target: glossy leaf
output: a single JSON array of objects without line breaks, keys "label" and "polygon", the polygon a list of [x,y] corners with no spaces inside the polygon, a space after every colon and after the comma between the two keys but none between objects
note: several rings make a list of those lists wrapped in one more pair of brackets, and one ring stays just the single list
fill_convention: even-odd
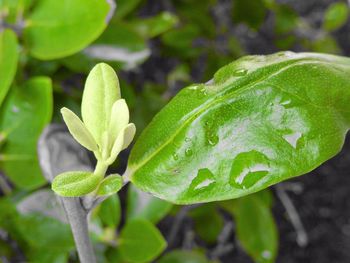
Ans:
[{"label": "glossy leaf", "polygon": [[166,242],[161,234],[158,229],[147,220],[136,219],[128,222],[122,230],[120,234],[119,243],[119,248],[122,255],[124,259],[128,262],[142,263],[143,262],[150,262],[156,258],[164,250],[166,246]]},{"label": "glossy leaf", "polygon": [[209,84],[193,85],[182,90],[153,120],[140,136],[132,150],[129,160],[127,175],[134,184],[141,189],[163,199],[180,204],[203,202],[236,198],[258,191],[286,179],[304,174],[312,170],[339,152],[350,123],[350,74],[350,59],[343,57],[313,53],[302,53],[283,52],[272,55],[244,57],[220,69]]},{"label": "glossy leaf", "polygon": [[42,175],[38,162],[36,151],[36,146],[38,138],[43,128],[49,123],[52,113],[52,94],[51,79],[44,77],[37,77],[31,79],[20,86],[13,86],[1,109],[0,120],[0,128],[1,132],[5,138],[4,144],[1,150],[0,166],[4,172],[16,186],[28,189],[32,189],[41,186],[47,182]]},{"label": "glossy leaf", "polygon": [[123,184],[123,180],[121,176],[117,174],[113,174],[103,179],[98,187],[97,194],[98,195],[102,196],[115,194],[116,193],[120,190]]},{"label": "glossy leaf", "polygon": [[146,219],[150,221],[155,224],[157,223],[168,214],[173,206],[172,204],[163,200],[157,198],[147,193],[141,191],[132,185],[130,185],[128,189],[127,204],[127,220],[131,220],[137,218]]},{"label": "glossy leaf", "polygon": [[69,131],[76,140],[78,142],[83,146],[89,150],[94,151],[98,150],[98,147],[96,142],[89,131],[87,129],[84,124],[77,115],[76,115],[70,110],[66,108],[62,108],[61,113],[66,124],[69,130]]},{"label": "glossy leaf", "polygon": [[14,32],[8,29],[7,29],[0,32],[0,73],[1,71],[0,80],[0,105],[1,105],[7,93],[15,75],[17,67],[18,55],[18,47],[17,38]]},{"label": "glossy leaf", "polygon": [[110,14],[113,10],[106,0],[65,0],[61,1],[51,0],[37,0],[31,14],[27,18],[23,34],[26,43],[32,55],[40,59],[54,59],[70,55],[84,48],[98,37],[106,27]]},{"label": "glossy leaf", "polygon": [[262,263],[275,262],[278,246],[278,233],[270,207],[266,205],[262,200],[258,199],[259,195],[253,195],[245,197],[229,202],[235,202],[233,213],[236,225],[237,238],[246,252],[253,258],[255,262]]},{"label": "glossy leaf", "polygon": [[92,69],[86,81],[83,95],[81,108],[83,121],[87,128],[92,134],[96,142],[101,146],[102,144],[102,136],[103,132],[108,130],[109,122],[111,117],[112,107],[116,100],[120,99],[120,93],[118,77],[113,69],[108,65],[104,63],[100,63]]},{"label": "glossy leaf", "polygon": [[85,195],[91,192],[96,189],[101,180],[101,177],[90,172],[76,171],[67,172],[57,175],[54,179],[52,183],[52,189],[58,194],[62,196],[69,197],[76,197]]},{"label": "glossy leaf", "polygon": [[345,24],[348,19],[349,13],[349,8],[347,4],[342,2],[338,2],[330,5],[327,9],[324,18],[324,22],[323,27],[327,30],[331,31],[339,29],[339,28]]}]

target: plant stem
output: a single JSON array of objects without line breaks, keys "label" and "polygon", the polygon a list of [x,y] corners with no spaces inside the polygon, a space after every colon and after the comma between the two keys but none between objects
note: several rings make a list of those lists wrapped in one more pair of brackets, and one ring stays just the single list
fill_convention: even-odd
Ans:
[{"label": "plant stem", "polygon": [[69,221],[73,235],[79,257],[81,263],[96,263],[96,259],[91,241],[89,237],[88,224],[88,212],[83,207],[81,203],[80,198],[75,198],[61,197],[61,199]]}]

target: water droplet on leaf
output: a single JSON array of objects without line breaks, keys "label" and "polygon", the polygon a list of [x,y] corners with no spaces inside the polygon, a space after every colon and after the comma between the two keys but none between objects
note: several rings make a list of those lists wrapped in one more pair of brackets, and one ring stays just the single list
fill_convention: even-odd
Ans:
[{"label": "water droplet on leaf", "polygon": [[248,70],[246,69],[238,69],[234,71],[233,74],[235,76],[240,76],[238,77],[242,76],[245,76],[248,72]]},{"label": "water droplet on leaf", "polygon": [[191,148],[187,148],[185,151],[185,155],[189,157],[190,156],[192,156],[193,152]]},{"label": "water droplet on leaf", "polygon": [[208,139],[208,143],[213,146],[217,144],[219,140],[219,137],[217,135],[213,134],[209,135]]},{"label": "water droplet on leaf", "polygon": [[232,163],[230,174],[230,182],[229,180],[230,185],[237,188],[244,189],[248,188],[256,184],[260,180],[267,175],[270,170],[270,166],[267,157],[263,154],[259,152],[252,150],[254,151],[245,152],[238,154]]},{"label": "water droplet on leaf", "polygon": [[215,183],[215,178],[212,172],[207,168],[203,168],[198,171],[197,175],[192,181],[189,188],[190,191],[195,191],[202,190],[209,187],[213,187]]},{"label": "water droplet on leaf", "polygon": [[174,153],[173,156],[174,160],[178,160],[179,158],[178,154]]}]

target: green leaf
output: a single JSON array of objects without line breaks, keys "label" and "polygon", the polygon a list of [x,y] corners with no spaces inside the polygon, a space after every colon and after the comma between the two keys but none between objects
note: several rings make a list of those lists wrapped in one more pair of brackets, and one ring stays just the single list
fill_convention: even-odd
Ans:
[{"label": "green leaf", "polygon": [[80,171],[74,171],[70,172],[67,172],[57,175],[52,183],[52,189],[58,194],[62,196],[69,197],[76,197],[85,195],[92,192],[97,187],[101,180],[101,176],[94,174],[90,172]]},{"label": "green leaf", "polygon": [[157,223],[168,214],[173,206],[171,203],[164,201],[153,196],[147,193],[141,191],[132,185],[130,185],[128,189],[127,202],[127,220],[131,220],[136,218],[141,219],[146,219],[155,224]]},{"label": "green leaf", "polygon": [[278,246],[278,233],[271,210],[262,200],[258,199],[258,195],[250,195],[230,202],[235,202],[234,216],[236,225],[237,237],[246,252],[253,258],[255,262],[262,263],[275,262]]},{"label": "green leaf", "polygon": [[191,211],[190,215],[194,221],[194,228],[199,237],[208,243],[215,243],[219,234],[222,230],[224,223],[223,219],[216,209],[215,205],[211,204],[207,204],[207,205],[199,207]]},{"label": "green leaf", "polygon": [[45,60],[59,58],[73,54],[84,48],[101,34],[105,28],[108,22],[108,17],[112,11],[110,6],[106,0],[65,0],[61,1],[51,0],[38,0],[33,8],[32,13],[27,17],[23,34],[24,39],[32,55],[37,58]]},{"label": "green leaf", "polygon": [[98,214],[103,224],[114,229],[118,227],[120,221],[121,215],[121,208],[120,201],[118,195],[112,195],[104,201],[100,205]]},{"label": "green leaf", "polygon": [[183,89],[152,121],[139,137],[131,152],[126,174],[137,187],[158,197],[176,203],[185,204],[237,198],[263,189],[286,179],[307,173],[338,153],[342,147],[345,135],[349,128],[350,120],[350,58],[312,53],[302,53],[282,52],[273,55],[265,56],[246,56],[220,69],[209,84],[197,84]]},{"label": "green leaf", "polygon": [[16,73],[18,57],[18,52],[19,54],[18,47],[17,38],[14,32],[8,29],[6,29],[0,32],[0,70],[1,74],[0,81],[0,105],[1,105],[7,93]]},{"label": "green leaf", "polygon": [[43,185],[47,182],[42,175],[38,161],[36,152],[37,142],[39,136],[43,128],[49,123],[52,113],[52,92],[51,79],[44,77],[35,77],[26,82],[21,86],[13,86],[4,103],[1,109],[0,118],[0,130],[5,139],[4,144],[1,150],[0,166],[4,172],[16,186],[28,189],[33,189]]},{"label": "green leaf", "polygon": [[115,15],[116,18],[120,19],[124,17],[134,10],[140,3],[143,0],[118,0],[118,4],[117,11]]},{"label": "green leaf", "polygon": [[113,104],[112,109],[111,116],[109,124],[109,134],[112,142],[114,142],[116,139],[118,135],[125,127],[129,122],[129,109],[124,99],[119,99]]},{"label": "green leaf", "polygon": [[348,19],[349,12],[349,8],[347,4],[343,2],[338,2],[336,3],[332,3],[327,9],[325,13],[323,26],[325,30],[329,31],[333,31],[338,29],[344,25]]},{"label": "green leaf", "polygon": [[75,139],[79,143],[86,148],[91,151],[95,151],[99,149],[94,139],[91,134],[87,129],[84,124],[79,118],[77,115],[76,115],[70,110],[66,108],[62,108],[61,113],[66,124],[69,130],[69,131]]},{"label": "green leaf", "polygon": [[113,69],[108,65],[104,63],[100,63],[93,68],[87,78],[85,85],[82,101],[82,118],[85,125],[93,136],[98,145],[102,146],[102,136],[103,132],[108,130],[113,105],[116,100],[120,99],[120,93],[118,77]]},{"label": "green leaf", "polygon": [[206,258],[205,254],[198,251],[192,251],[178,250],[174,250],[164,255],[158,262],[159,263],[209,263],[210,261]]},{"label": "green leaf", "polygon": [[167,12],[163,12],[159,14],[150,18],[145,19],[141,19],[134,21],[131,22],[132,27],[142,36],[147,39],[149,38],[153,38],[169,30],[175,26],[178,22],[178,18],[174,15],[171,13]]},{"label": "green leaf", "polygon": [[147,220],[136,219],[128,222],[122,230],[120,234],[119,243],[119,248],[123,258],[129,262],[141,263],[144,262],[149,262],[155,259],[164,250],[166,246],[166,242],[161,234],[157,228]]},{"label": "green leaf", "polygon": [[118,174],[112,174],[102,180],[99,186],[98,185],[97,195],[103,196],[107,195],[111,195],[117,193],[121,188],[123,184],[123,180],[121,176]]},{"label": "green leaf", "polygon": [[242,22],[246,24],[252,28],[253,29],[258,30],[261,25],[264,21],[267,11],[265,4],[263,0],[248,0],[250,1],[242,0],[235,0],[233,3],[233,20],[238,23]]}]

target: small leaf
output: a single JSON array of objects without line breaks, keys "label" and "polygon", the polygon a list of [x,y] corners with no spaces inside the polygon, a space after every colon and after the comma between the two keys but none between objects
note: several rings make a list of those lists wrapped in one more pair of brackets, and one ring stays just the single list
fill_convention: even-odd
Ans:
[{"label": "small leaf", "polygon": [[51,0],[36,0],[32,11],[26,21],[23,35],[25,42],[33,56],[40,59],[54,59],[70,55],[84,48],[101,34],[107,25],[107,19],[112,8],[107,1],[95,0],[65,0],[61,1]]},{"label": "small leaf", "polygon": [[255,262],[264,263],[270,263],[275,262],[278,246],[278,233],[271,210],[263,201],[257,198],[260,195],[252,195],[232,201],[236,203],[233,215],[234,216],[237,230],[237,237],[246,252],[253,258]]},{"label": "small leaf", "polygon": [[0,31],[0,70],[1,74],[0,81],[0,106],[8,91],[16,72],[17,67],[18,55],[18,46],[16,34],[12,31],[8,29],[4,29],[6,30]]},{"label": "small leaf", "polygon": [[137,263],[150,262],[160,255],[166,246],[166,242],[163,237],[159,230],[152,224],[146,220],[136,219],[128,222],[122,230],[120,234],[119,245],[120,251],[124,259],[131,262]]},{"label": "small leaf", "polygon": [[87,128],[91,133],[97,143],[101,146],[103,132],[108,130],[109,123],[111,117],[112,107],[116,100],[120,99],[119,81],[115,72],[110,66],[104,63],[100,63],[93,68],[87,78],[85,85],[82,101],[82,119]]},{"label": "small leaf", "polygon": [[101,203],[99,209],[98,214],[103,224],[107,226],[115,229],[119,224],[121,216],[121,208],[120,201],[118,195],[113,195],[109,197],[106,200]]},{"label": "small leaf", "polygon": [[86,148],[91,151],[96,151],[98,148],[96,143],[94,139],[83,123],[79,118],[77,115],[76,115],[70,110],[66,108],[62,108],[61,111],[64,120],[69,130],[72,135],[80,144]]},{"label": "small leaf", "polygon": [[101,180],[101,176],[94,174],[90,172],[78,171],[71,171],[73,172],[68,172],[60,174],[61,175],[56,176],[52,184],[52,189],[58,194],[62,196],[69,197],[76,197],[85,195],[91,192],[96,189]]},{"label": "small leaf", "polygon": [[338,29],[345,24],[348,18],[349,12],[349,8],[347,4],[342,2],[338,2],[330,5],[327,9],[324,18],[324,22],[323,26],[326,30],[331,31],[337,30]]},{"label": "small leaf", "polygon": [[103,179],[100,184],[97,191],[97,195],[103,196],[107,195],[111,195],[117,193],[121,188],[123,184],[123,180],[121,176],[118,174],[112,174]]},{"label": "small leaf", "polygon": [[136,127],[133,123],[129,123],[124,130],[124,139],[123,148],[121,149],[125,149],[129,146],[133,139],[135,135],[136,131]]},{"label": "small leaf", "polygon": [[111,141],[114,142],[116,139],[118,135],[122,130],[129,122],[129,110],[127,105],[124,99],[119,99],[113,104],[110,122],[109,125],[109,133],[111,137]]},{"label": "small leaf", "polygon": [[206,258],[205,253],[202,253],[198,251],[175,250],[174,250],[170,252],[169,252],[159,259],[158,263],[209,263],[212,261],[210,261]]},{"label": "small leaf", "polygon": [[110,157],[108,160],[108,164],[109,163],[115,162],[114,161],[120,152],[121,151],[127,148],[133,139],[135,135],[136,131],[136,128],[134,124],[133,123],[129,123],[119,134],[113,146]]}]

